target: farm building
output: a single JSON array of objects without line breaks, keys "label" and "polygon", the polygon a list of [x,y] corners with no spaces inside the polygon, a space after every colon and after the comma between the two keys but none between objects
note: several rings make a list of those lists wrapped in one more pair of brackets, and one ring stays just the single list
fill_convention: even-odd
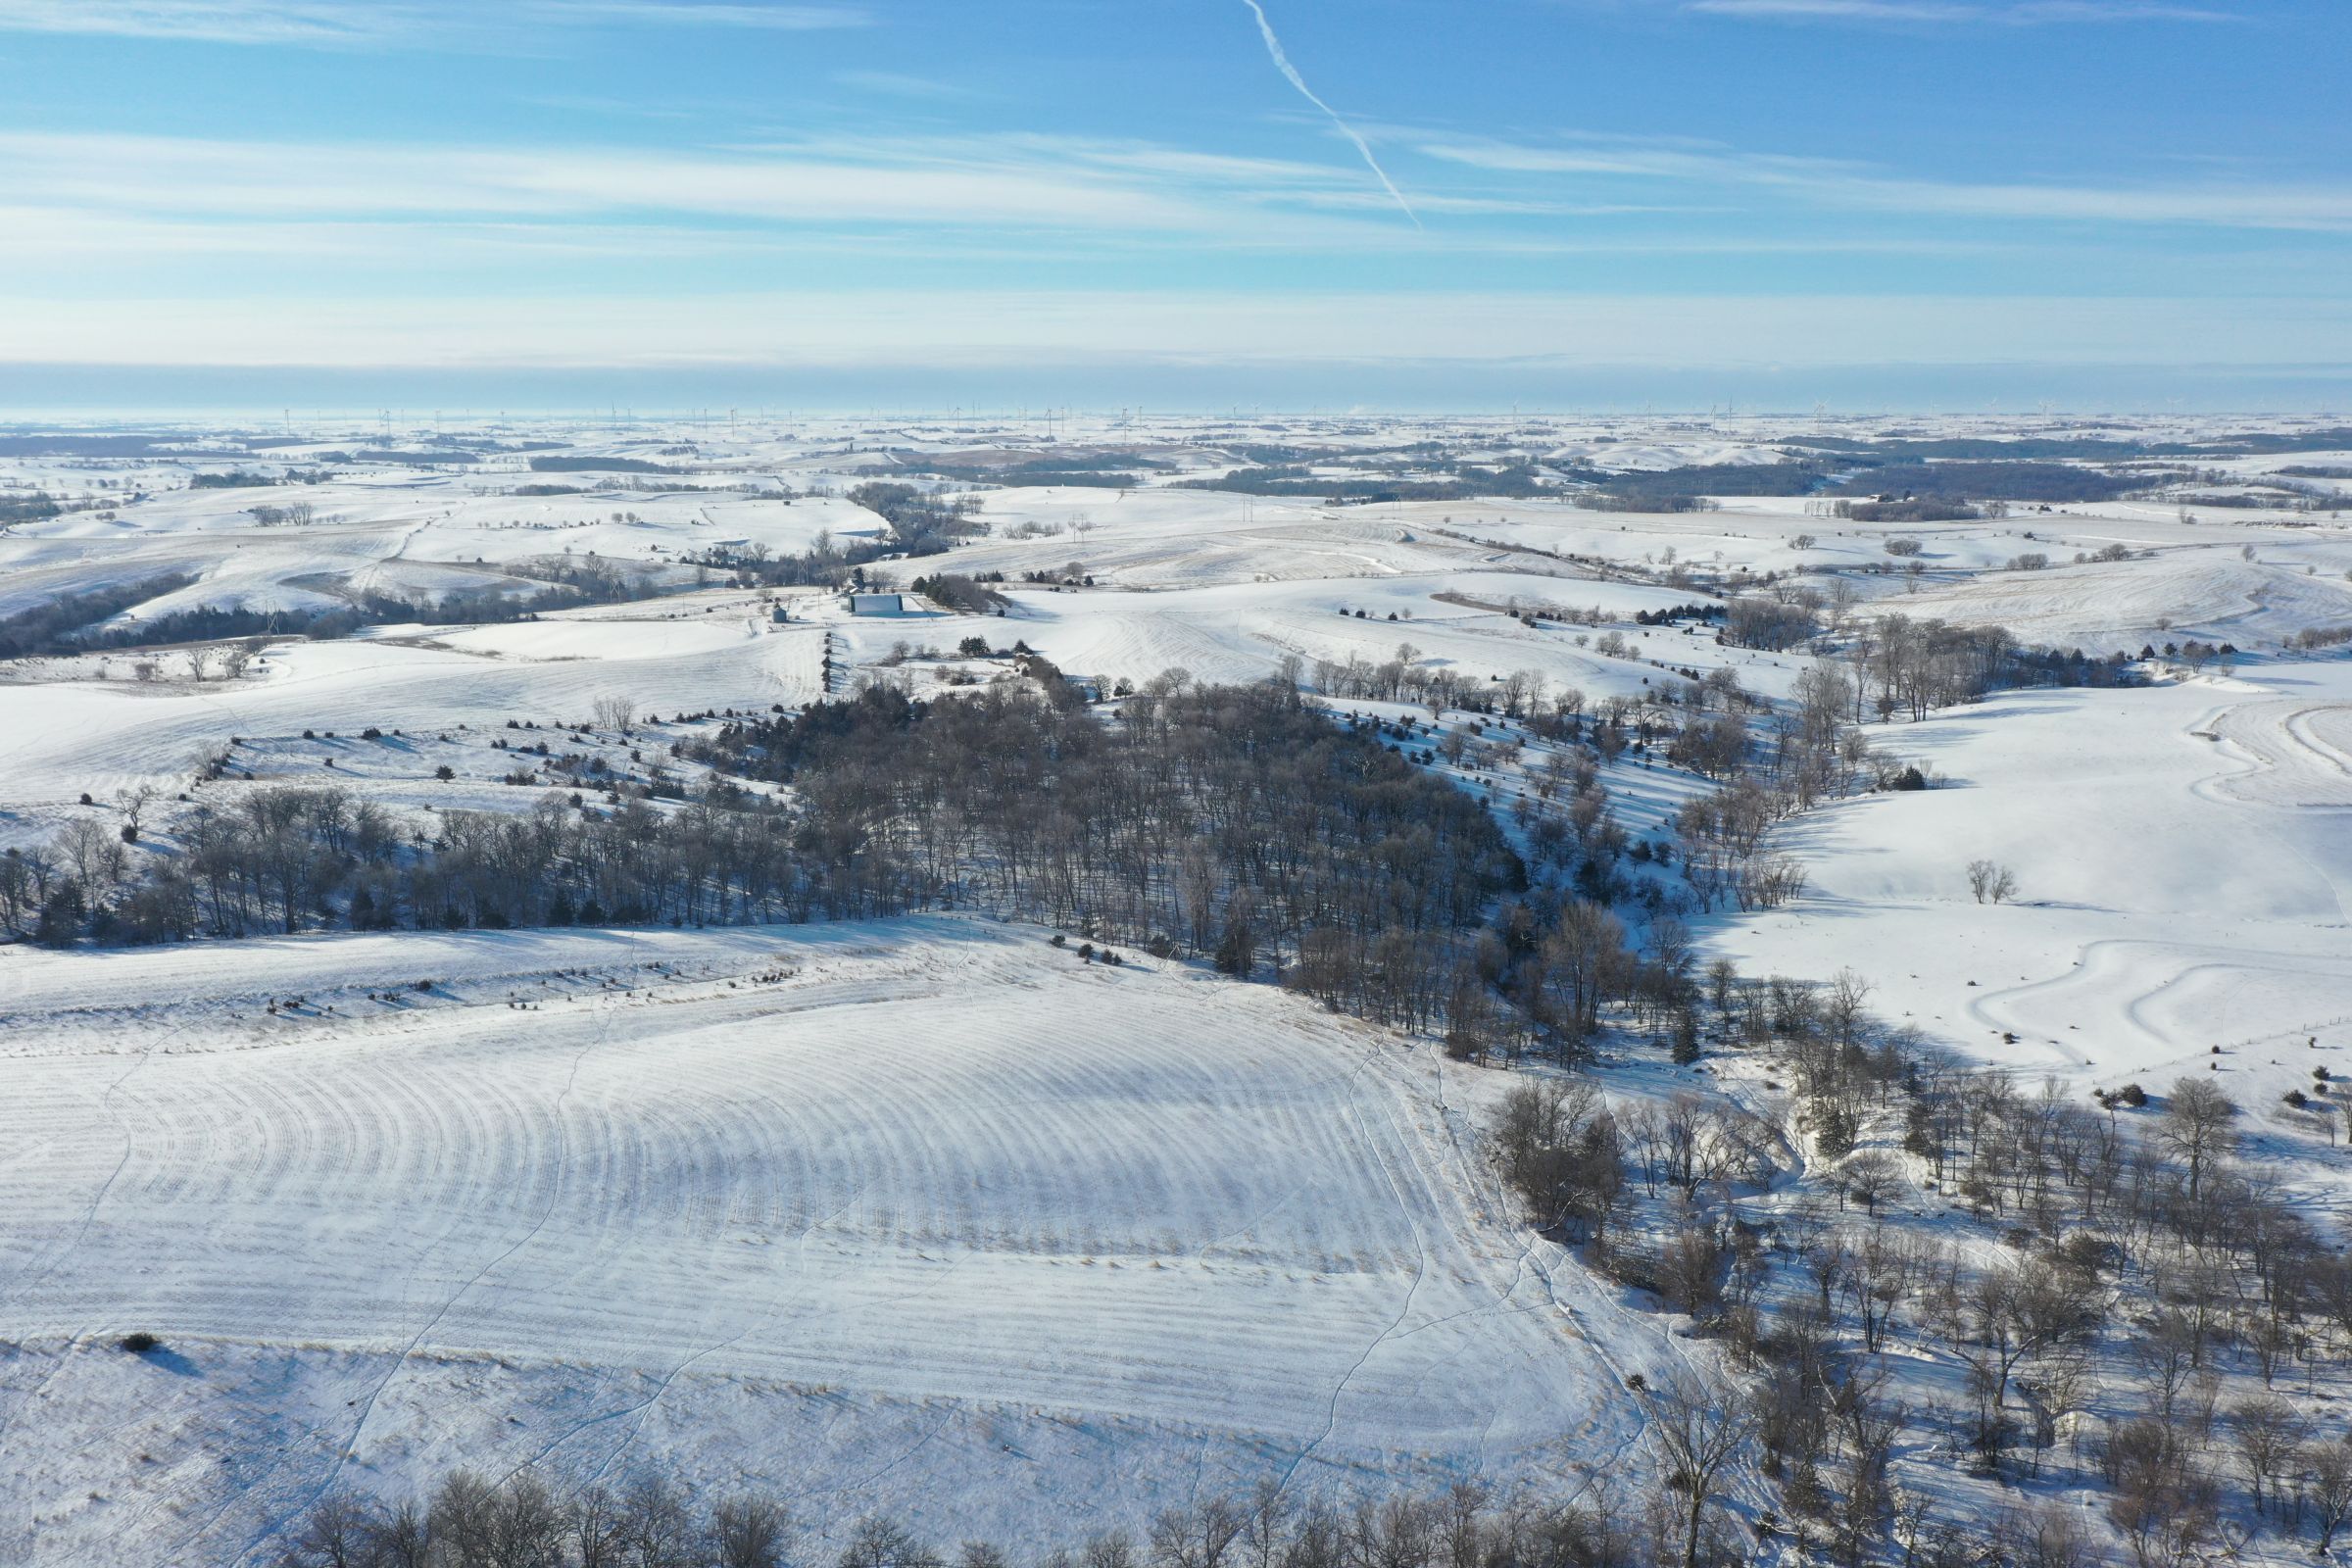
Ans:
[{"label": "farm building", "polygon": [[907,612],[900,593],[870,593],[858,592],[845,595],[845,606],[853,615],[898,615]]}]

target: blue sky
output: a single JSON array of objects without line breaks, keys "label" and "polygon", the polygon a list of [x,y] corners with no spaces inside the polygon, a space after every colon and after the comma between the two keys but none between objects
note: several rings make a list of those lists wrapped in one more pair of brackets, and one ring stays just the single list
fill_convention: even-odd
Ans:
[{"label": "blue sky", "polygon": [[1264,402],[1386,406],[1752,402],[2322,406],[2352,402],[2352,185],[2343,90],[2352,10],[2340,0],[0,0],[0,406],[118,400],[777,403]]}]

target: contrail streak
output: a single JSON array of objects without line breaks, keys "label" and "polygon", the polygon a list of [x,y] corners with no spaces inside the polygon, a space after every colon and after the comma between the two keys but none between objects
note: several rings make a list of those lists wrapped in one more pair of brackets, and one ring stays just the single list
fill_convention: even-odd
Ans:
[{"label": "contrail streak", "polygon": [[1389,194],[1418,228],[1422,226],[1416,213],[1377,161],[1367,141],[1311,89],[1287,56],[1258,0],[1243,0],[1252,14],[1272,61],[1291,85],[1325,115],[1357,149],[1365,163]]}]

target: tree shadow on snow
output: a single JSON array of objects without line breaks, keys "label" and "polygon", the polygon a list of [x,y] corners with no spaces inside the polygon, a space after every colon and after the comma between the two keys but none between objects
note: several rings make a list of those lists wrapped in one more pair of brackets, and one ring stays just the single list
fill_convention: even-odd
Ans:
[{"label": "tree shadow on snow", "polygon": [[200,1367],[188,1357],[177,1350],[166,1346],[159,1346],[137,1353],[140,1360],[176,1376],[200,1379],[203,1375]]}]

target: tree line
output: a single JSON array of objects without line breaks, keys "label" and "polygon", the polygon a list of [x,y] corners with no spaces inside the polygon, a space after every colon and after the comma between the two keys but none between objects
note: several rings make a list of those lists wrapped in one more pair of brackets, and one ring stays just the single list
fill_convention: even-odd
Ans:
[{"label": "tree line", "polygon": [[1443,1020],[1461,986],[1459,936],[1477,929],[1497,897],[1522,885],[1524,870],[1495,822],[1477,802],[1364,736],[1333,725],[1290,689],[1150,683],[1105,723],[1050,673],[1039,686],[1004,682],[955,700],[920,704],[886,686],[796,714],[731,724],[688,752],[748,776],[791,785],[804,812],[803,842],[825,850],[838,877],[863,891],[878,907],[966,906],[1005,910],[1161,954],[1209,957],[1231,974],[1289,973],[1306,953],[1383,954],[1375,975],[1351,995],[1368,1016]]},{"label": "tree line", "polygon": [[[365,929],[875,918],[922,908],[983,908],[1289,984],[1343,1011],[1446,1036],[1463,1055],[1575,1051],[1607,1007],[1627,1004],[1663,1037],[1694,1037],[1696,1004],[1659,966],[1689,946],[1679,918],[1728,900],[1767,907],[1802,888],[1801,871],[1766,847],[1770,827],[1824,794],[1890,784],[1889,763],[1854,742],[1837,670],[1808,674],[1799,704],[1752,727],[1755,705],[1725,672],[1585,715],[1583,695],[1513,677],[1494,690],[1504,719],[1474,713],[1451,725],[1328,717],[1288,686],[1205,687],[1163,676],[1104,716],[1034,656],[1027,674],[924,703],[886,683],[790,714],[743,717],[628,767],[538,743],[519,754],[509,783],[555,785],[523,811],[442,811],[403,829],[379,807],[342,787],[266,786],[184,815],[179,856],[151,858],[137,878],[100,824],[81,822],[44,850],[0,858],[0,922],[44,941],[158,941],[344,924]],[[1716,784],[1677,815],[1683,845],[1633,838],[1615,822],[1601,766],[1652,748]],[[1509,804],[1528,860],[1488,807],[1425,765],[1441,757],[1470,771],[1514,767],[1537,738],[1554,747]],[[1644,955],[1610,906],[1631,900],[1648,916]],[[677,760],[709,768],[690,790]]]},{"label": "tree line", "polygon": [[716,768],[692,794],[657,760],[626,781],[594,757],[532,752],[518,758],[517,780],[569,780],[519,812],[442,810],[427,828],[405,830],[379,806],[344,788],[267,786],[185,816],[179,856],[151,858],[134,877],[119,843],[93,820],[41,851],[0,856],[0,921],[42,940],[152,941],[342,925],[365,929],[873,918],[932,907],[1015,913],[1162,955],[1209,957],[1230,974],[1289,977],[1309,953],[1326,987],[1336,955],[1364,967],[1343,989],[1353,1010],[1417,1026],[1446,1026],[1457,1007],[1486,1019],[1472,939],[1501,896],[1524,887],[1524,869],[1496,822],[1476,800],[1278,688],[1152,684],[1106,723],[1039,660],[1034,680],[1005,680],[954,699],[918,704],[887,684],[790,715],[735,720],[678,750]]},{"label": "tree line", "polygon": [[[1687,1495],[1665,1482],[1643,1487],[1610,1478],[1571,1499],[1463,1481],[1438,1492],[1369,1491],[1347,1499],[1301,1498],[1274,1478],[1160,1510],[1139,1529],[1113,1523],[1072,1542],[934,1542],[887,1514],[845,1521],[831,1553],[814,1550],[809,1540],[829,1521],[800,1518],[772,1498],[752,1490],[699,1497],[673,1477],[648,1470],[615,1487],[595,1482],[561,1494],[529,1469],[495,1483],[473,1470],[442,1476],[421,1497],[390,1501],[340,1490],[322,1496],[281,1531],[280,1568],[1659,1568],[1738,1559],[1737,1543],[1720,1520],[1707,1515],[1696,1554],[1687,1548]],[[1670,1414],[1708,1396],[1696,1386],[1642,1394],[1652,1407]]]},{"label": "tree line", "polygon": [[0,620],[0,660],[164,647],[235,638],[340,638],[366,626],[390,623],[479,624],[518,620],[558,609],[629,601],[642,595],[637,583],[620,567],[594,558],[525,564],[508,564],[500,569],[548,584],[535,592],[510,592],[496,587],[413,599],[362,592],[336,608],[260,611],[244,607],[200,607],[104,624],[121,613],[192,585],[196,579],[182,574],[168,574],[53,599]]}]

